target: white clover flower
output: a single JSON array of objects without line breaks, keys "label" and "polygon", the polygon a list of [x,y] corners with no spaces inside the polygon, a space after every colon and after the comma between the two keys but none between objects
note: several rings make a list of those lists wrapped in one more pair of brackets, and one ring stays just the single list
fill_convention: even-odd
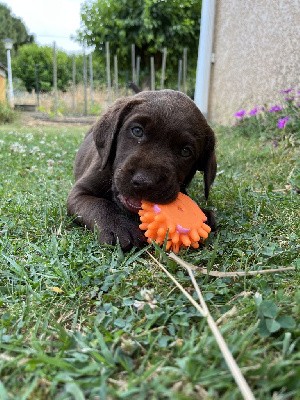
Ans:
[{"label": "white clover flower", "polygon": [[26,146],[19,143],[20,142],[17,142],[13,143],[10,147],[11,151],[15,152],[16,153],[25,153],[27,148],[26,147]]},{"label": "white clover flower", "polygon": [[30,151],[30,154],[35,154],[40,152],[40,148],[38,146],[34,146]]},{"label": "white clover flower", "polygon": [[137,308],[138,311],[144,310],[143,309],[146,303],[143,301],[141,301],[135,300],[133,304],[135,308]]},{"label": "white clover flower", "polygon": [[154,297],[154,289],[149,289],[151,290],[144,288],[140,290],[141,297],[146,301],[152,301]]},{"label": "white clover flower", "polygon": [[154,289],[149,290],[149,289],[144,288],[140,290],[140,294],[143,299],[143,301],[137,300],[133,303],[134,307],[136,307],[138,311],[143,310],[143,309],[147,303],[151,309],[155,309],[157,306],[157,301],[154,297]]}]

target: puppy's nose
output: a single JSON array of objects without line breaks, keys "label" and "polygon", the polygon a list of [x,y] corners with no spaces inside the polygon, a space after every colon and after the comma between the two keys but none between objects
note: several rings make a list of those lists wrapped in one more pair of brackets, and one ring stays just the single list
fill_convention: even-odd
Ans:
[{"label": "puppy's nose", "polygon": [[156,180],[155,178],[150,176],[148,173],[139,171],[134,174],[131,180],[132,185],[137,189],[146,189],[151,187],[156,184]]}]

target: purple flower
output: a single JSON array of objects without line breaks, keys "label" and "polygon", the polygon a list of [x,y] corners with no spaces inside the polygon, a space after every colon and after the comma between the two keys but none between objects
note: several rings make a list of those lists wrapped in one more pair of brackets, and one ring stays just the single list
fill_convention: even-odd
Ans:
[{"label": "purple flower", "polygon": [[288,88],[290,89],[281,90],[280,93],[284,94],[288,94],[293,91],[293,88]]},{"label": "purple flower", "polygon": [[285,101],[290,102],[294,101],[294,97],[287,97],[286,96]]},{"label": "purple flower", "polygon": [[246,114],[246,110],[243,109],[238,111],[234,114],[235,117],[239,119],[243,119],[243,118]]},{"label": "purple flower", "polygon": [[286,117],[279,119],[277,123],[277,127],[280,129],[284,129],[286,125],[289,120],[289,118],[287,115]]},{"label": "purple flower", "polygon": [[284,108],[278,105],[273,105],[275,106],[272,106],[269,110],[270,113],[282,111],[283,109]]},{"label": "purple flower", "polygon": [[249,111],[249,115],[252,116],[256,116],[259,111],[259,109],[260,108],[257,107],[253,108],[253,109]]}]

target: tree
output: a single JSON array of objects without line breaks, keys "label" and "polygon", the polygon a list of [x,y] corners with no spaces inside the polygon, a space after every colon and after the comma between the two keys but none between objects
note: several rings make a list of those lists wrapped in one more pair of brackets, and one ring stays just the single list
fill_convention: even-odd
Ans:
[{"label": "tree", "polygon": [[77,36],[80,41],[86,41],[88,45],[95,45],[97,51],[103,53],[105,41],[110,41],[110,48],[113,54],[118,54],[121,68],[125,67],[131,59],[131,44],[136,44],[136,52],[141,58],[142,62],[145,66],[149,66],[149,58],[152,54],[155,58],[156,64],[160,66],[162,47],[168,47],[168,65],[174,72],[177,68],[178,59],[182,57],[183,48],[186,47],[190,50],[189,55],[189,63],[195,65],[197,56],[197,47],[199,36],[199,21],[201,5],[201,1],[197,0],[99,0],[93,1],[87,0],[82,6],[81,17],[83,25]]},{"label": "tree", "polygon": [[[48,92],[52,90],[53,84],[53,48],[48,46],[40,46],[36,44],[29,44],[20,47],[17,54],[12,60],[12,66],[14,73],[14,77],[19,78],[24,85],[27,91],[36,90],[36,82],[38,79],[38,85],[39,91]],[[72,81],[73,56],[68,54],[61,50],[57,50],[57,68],[58,90],[67,91]],[[97,56],[93,57],[94,81],[95,86],[105,83],[105,75],[103,72],[104,68]],[[76,70],[76,74],[75,78],[76,84],[83,82],[83,54],[75,55]]]},{"label": "tree", "polygon": [[11,38],[14,42],[13,51],[17,51],[20,46],[27,43],[31,43],[34,41],[34,37],[28,34],[26,27],[20,19],[11,15],[11,10],[4,4],[0,3],[0,61],[6,65],[6,57],[5,48],[3,43],[3,39],[7,38]]}]

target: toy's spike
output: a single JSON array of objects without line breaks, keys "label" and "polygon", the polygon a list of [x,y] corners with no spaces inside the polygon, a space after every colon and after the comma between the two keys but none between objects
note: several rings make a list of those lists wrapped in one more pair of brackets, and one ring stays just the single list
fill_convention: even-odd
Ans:
[{"label": "toy's spike", "polygon": [[153,213],[149,211],[147,211],[144,215],[143,217],[147,220],[149,219],[151,222],[153,219]]},{"label": "toy's spike", "polygon": [[198,231],[199,234],[201,238],[202,238],[206,239],[208,236],[208,232],[201,228],[199,228]]},{"label": "toy's spike", "polygon": [[162,227],[157,230],[157,235],[160,236],[165,237],[166,233],[167,233],[167,229],[164,227]]},{"label": "toy's spike", "polygon": [[188,234],[190,232],[190,228],[186,228],[178,224],[177,223],[176,228],[177,232],[181,234]]},{"label": "toy's spike", "polygon": [[164,243],[165,239],[165,236],[157,236],[156,240],[157,241],[155,242],[160,244]]},{"label": "toy's spike", "polygon": [[192,240],[192,241],[197,242],[200,240],[200,237],[196,229],[192,229],[189,235]]},{"label": "toy's spike", "polygon": [[180,233],[176,232],[172,235],[172,241],[174,244],[179,242],[179,234]]},{"label": "toy's spike", "polygon": [[172,248],[174,252],[174,253],[178,253],[179,251],[179,247],[180,249],[179,243],[174,243],[172,244]]},{"label": "toy's spike", "polygon": [[[153,209],[153,205],[150,203],[144,202],[143,205],[143,210],[148,211],[152,211]],[[142,211],[141,209],[140,211]]]},{"label": "toy's spike", "polygon": [[158,221],[154,221],[150,223],[149,222],[148,228],[152,230],[157,230],[159,227],[159,223]]},{"label": "toy's spike", "polygon": [[168,228],[169,234],[173,234],[175,232],[176,228],[176,227],[175,223],[170,223],[169,230]]},{"label": "toy's spike", "polygon": [[153,217],[152,213],[146,212],[148,213],[146,213],[140,217],[141,222],[148,222],[148,223],[153,221]]},{"label": "toy's spike", "polygon": [[148,229],[145,233],[145,236],[148,238],[153,238],[155,236],[156,232],[152,230]]},{"label": "toy's spike", "polygon": [[211,228],[206,224],[204,223],[203,222],[202,227],[207,233],[210,233],[211,232]]},{"label": "toy's spike", "polygon": [[167,251],[171,249],[172,245],[172,241],[167,241],[166,248]]},{"label": "toy's spike", "polygon": [[154,221],[160,222],[164,222],[165,220],[165,216],[162,214],[156,214],[154,219],[156,220]]},{"label": "toy's spike", "polygon": [[181,234],[180,237],[180,239],[184,246],[189,247],[191,245],[191,241],[187,235]]},{"label": "toy's spike", "polygon": [[153,207],[153,211],[157,214],[161,212],[161,209],[156,203]]},{"label": "toy's spike", "polygon": [[144,223],[146,222],[142,223],[139,225],[139,228],[142,230],[147,230],[148,228],[148,223]]}]

